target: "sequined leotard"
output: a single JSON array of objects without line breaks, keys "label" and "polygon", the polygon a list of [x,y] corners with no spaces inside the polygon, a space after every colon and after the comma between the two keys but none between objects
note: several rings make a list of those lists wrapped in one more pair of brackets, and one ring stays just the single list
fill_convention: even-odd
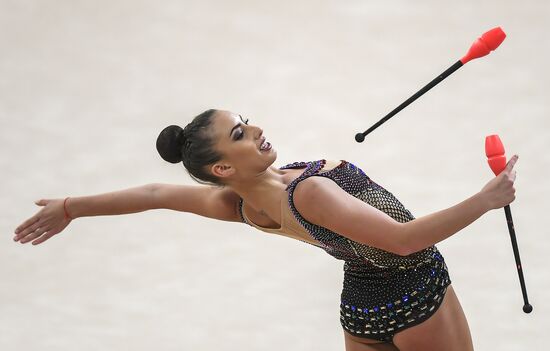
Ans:
[{"label": "sequined leotard", "polygon": [[[344,160],[336,167],[326,172],[318,172],[325,166],[326,160],[305,162],[296,162],[279,168],[282,169],[306,167],[305,171],[287,186],[288,198],[286,223],[282,212],[283,222],[281,230],[296,231],[296,227],[288,225],[291,212],[295,220],[314,240],[305,241],[320,247],[335,258],[344,261],[344,278],[340,304],[340,321],[343,328],[352,335],[383,341],[391,342],[395,333],[424,321],[434,314],[441,304],[448,285],[451,283],[444,260],[435,245],[407,256],[401,256],[351,240],[344,236],[305,220],[294,206],[293,193],[298,183],[311,176],[323,176],[331,179],[345,191],[355,197],[384,212],[399,222],[406,222],[414,219],[413,215],[388,191],[368,177],[362,170],[353,164]],[[239,208],[243,222],[265,231],[278,233],[275,229],[262,228],[248,220],[243,212],[243,200],[241,199]],[[300,239],[296,235],[288,235]]]}]

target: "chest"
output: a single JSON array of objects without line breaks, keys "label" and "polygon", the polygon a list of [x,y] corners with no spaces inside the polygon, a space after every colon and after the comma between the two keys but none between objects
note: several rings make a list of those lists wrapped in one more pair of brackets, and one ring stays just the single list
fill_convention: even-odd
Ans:
[{"label": "chest", "polygon": [[[277,229],[281,227],[280,222],[282,213],[279,207],[275,205],[272,210],[268,213],[262,209],[256,210],[245,203],[243,203],[243,211],[245,211],[248,219],[259,226],[270,229]],[[287,175],[286,183],[289,184],[297,178],[305,171],[302,167],[298,169],[290,169]],[[327,161],[324,167],[319,173],[327,172],[340,165],[342,161]],[[280,193],[279,200],[288,207],[288,194],[285,190]],[[273,219],[277,217],[277,220]]]},{"label": "chest", "polygon": [[[262,209],[256,210],[250,206],[245,202],[243,205],[243,210],[246,214],[249,220],[253,222],[257,225],[266,228],[272,229],[276,229],[280,228],[280,223],[272,218],[281,218],[280,210],[276,213],[275,209],[271,215],[267,213]],[[287,174],[288,178],[287,180],[288,184],[298,177],[303,173],[303,169],[291,169]],[[288,195],[286,191],[281,191],[279,199],[285,203],[286,203]],[[278,208],[275,205],[274,208]]]}]

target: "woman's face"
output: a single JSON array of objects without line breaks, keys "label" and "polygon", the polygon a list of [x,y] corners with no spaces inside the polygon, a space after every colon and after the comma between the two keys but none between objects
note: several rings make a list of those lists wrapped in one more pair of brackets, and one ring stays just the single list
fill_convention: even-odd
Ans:
[{"label": "woman's face", "polygon": [[222,159],[210,167],[213,174],[219,177],[228,177],[227,180],[240,178],[240,179],[253,177],[259,173],[265,171],[277,159],[277,154],[274,148],[270,146],[269,150],[261,150],[260,148],[264,140],[269,141],[265,137],[261,128],[251,124],[248,118],[228,111],[218,110],[214,115],[212,124],[214,141],[216,139],[215,149],[223,155]]}]

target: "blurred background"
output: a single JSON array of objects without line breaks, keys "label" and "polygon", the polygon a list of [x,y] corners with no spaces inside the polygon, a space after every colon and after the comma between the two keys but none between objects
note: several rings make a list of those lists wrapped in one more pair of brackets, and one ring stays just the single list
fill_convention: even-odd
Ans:
[{"label": "blurred background", "polygon": [[[152,183],[195,184],[181,166],[163,162],[154,146],[159,132],[170,123],[185,126],[195,115],[210,107],[238,112],[263,129],[278,155],[275,165],[322,159],[349,160],[393,193],[417,218],[453,206],[480,190],[494,176],[487,164],[484,148],[485,136],[498,133],[509,157],[518,154],[515,202],[511,205],[528,291],[534,311],[526,316],[503,209],[491,211],[457,234],[437,245],[446,259],[453,284],[467,316],[476,350],[545,349],[543,325],[549,326],[547,255],[550,248],[545,218],[548,210],[550,155],[543,151],[550,146],[549,98],[550,79],[549,2],[543,0],[517,1],[324,1],[206,1],[83,0],[31,1],[0,0],[0,207],[0,350],[294,350],[344,350],[343,332],[339,322],[339,300],[343,278],[342,263],[317,248],[289,238],[261,232],[243,224],[218,221],[187,213],[157,210],[122,216],[83,217],[74,221],[61,233],[39,246],[12,242],[14,228],[39,210],[34,200],[92,195]],[[491,55],[472,61],[369,135],[361,145],[354,141],[354,134],[363,131],[463,56],[477,36],[500,25],[509,36]]]}]

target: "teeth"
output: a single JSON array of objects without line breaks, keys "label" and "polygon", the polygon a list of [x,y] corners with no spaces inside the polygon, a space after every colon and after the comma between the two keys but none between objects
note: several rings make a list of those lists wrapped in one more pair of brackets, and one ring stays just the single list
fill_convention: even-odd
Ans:
[{"label": "teeth", "polygon": [[268,147],[268,143],[267,141],[263,141],[265,142],[261,145],[260,149],[263,150],[267,148]]}]

